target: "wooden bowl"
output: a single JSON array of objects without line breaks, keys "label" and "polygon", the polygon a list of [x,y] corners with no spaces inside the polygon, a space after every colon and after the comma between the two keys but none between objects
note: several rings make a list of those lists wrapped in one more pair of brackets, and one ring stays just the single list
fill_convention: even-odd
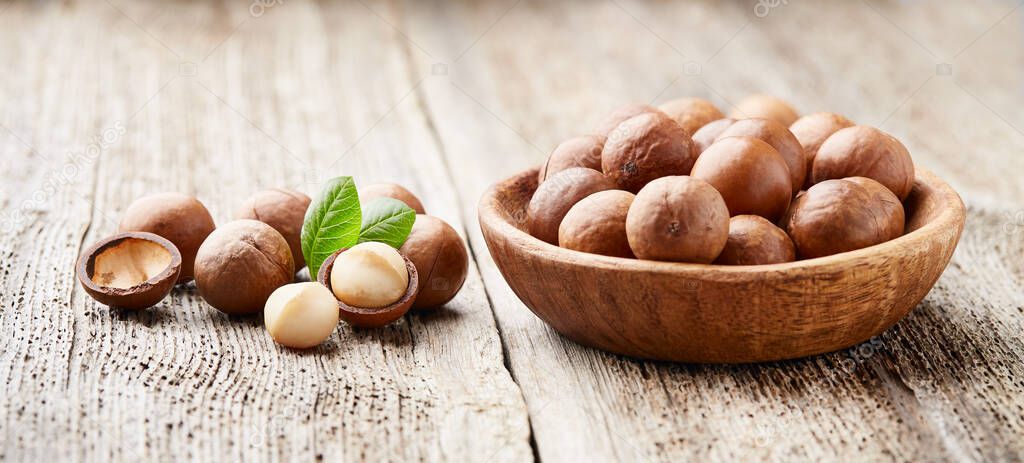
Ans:
[{"label": "wooden bowl", "polygon": [[[388,306],[376,308],[355,307],[338,300],[340,318],[351,325],[360,328],[379,328],[397,320],[406,314],[412,306],[418,294],[419,284],[417,268],[406,255],[399,252],[405,262],[409,277],[409,281],[406,291],[400,299]],[[343,248],[331,254],[322,264],[317,275],[317,281],[326,287],[333,293],[330,276],[336,259],[341,253],[346,251],[350,248]]]},{"label": "wooden bowl", "polygon": [[579,343],[607,351],[641,358],[704,363],[740,363],[790,359],[838,350],[868,340],[895,324],[922,300],[943,272],[958,242],[965,220],[965,208],[957,193],[933,174],[918,169],[914,189],[906,200],[907,230],[904,236],[879,245],[835,255],[789,263],[757,266],[723,266],[647,261],[594,255],[561,248],[532,237],[525,230],[525,211],[537,184],[537,168],[500,182],[485,193],[478,208],[483,235],[494,261],[517,296],[538,316],[558,332]]}]

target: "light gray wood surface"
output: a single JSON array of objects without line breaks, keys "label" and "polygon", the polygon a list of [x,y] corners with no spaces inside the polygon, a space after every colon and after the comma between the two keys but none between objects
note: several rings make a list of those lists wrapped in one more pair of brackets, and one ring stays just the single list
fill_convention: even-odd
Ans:
[{"label": "light gray wood surface", "polygon": [[[1024,452],[1024,170],[1024,46],[1020,2],[641,2],[621,0],[594,2],[174,2],[98,1],[0,3],[0,174],[0,343],[0,460],[361,460],[546,461],[817,460],[1019,460]],[[626,102],[662,102],[685,94],[707,97],[725,109],[753,91],[789,99],[803,113],[830,109],[904,139],[919,166],[930,169],[959,190],[970,210],[964,236],[948,270],[925,301],[894,329],[854,349],[814,358],[773,364],[728,367],[641,362],[584,348],[560,337],[530,313],[505,284],[488,254],[476,223],[475,201],[489,184],[539,162],[560,140],[587,131],[606,112]],[[114,231],[120,212],[139,195],[172,189],[196,194],[223,223],[247,195],[262,188],[288,185],[313,194],[323,180],[352,174],[360,184],[394,180],[419,193],[429,213],[447,220],[468,237],[474,263],[466,287],[446,309],[372,332],[340,327],[325,345],[305,354],[279,348],[265,335],[260,318],[228,318],[204,304],[194,291],[179,291],[146,313],[115,313],[89,299],[74,282],[73,265],[82,247]]]}]

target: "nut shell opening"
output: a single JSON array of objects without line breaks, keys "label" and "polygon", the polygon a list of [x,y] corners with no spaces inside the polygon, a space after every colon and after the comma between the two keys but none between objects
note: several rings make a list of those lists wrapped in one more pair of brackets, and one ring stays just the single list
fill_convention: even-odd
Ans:
[{"label": "nut shell opening", "polygon": [[103,239],[84,251],[79,260],[76,271],[80,283],[89,295],[98,301],[109,306],[130,309],[140,309],[153,306],[169,294],[181,272],[182,257],[176,246],[169,241],[155,234],[144,232],[126,232]]},{"label": "nut shell opening", "polygon": [[[376,328],[384,326],[404,316],[410,309],[418,294],[419,280],[418,274],[414,264],[405,254],[399,253],[405,262],[409,278],[406,291],[399,300],[388,306],[376,308],[358,307],[349,305],[339,300],[338,304],[341,319],[353,326],[363,328]],[[333,289],[331,285],[331,275],[336,257],[350,248],[343,248],[330,255],[322,264],[317,275],[317,281],[326,287],[333,294]]]}]

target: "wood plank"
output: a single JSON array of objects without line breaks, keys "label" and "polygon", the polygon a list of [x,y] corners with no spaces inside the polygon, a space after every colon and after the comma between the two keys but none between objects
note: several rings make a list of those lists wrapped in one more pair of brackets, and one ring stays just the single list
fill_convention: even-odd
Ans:
[{"label": "wood plank", "polygon": [[474,267],[464,290],[444,311],[410,317],[385,329],[364,332],[342,327],[325,344],[307,353],[278,348],[266,335],[259,317],[227,317],[205,305],[193,290],[177,291],[160,306],[141,313],[112,312],[84,296],[74,282],[72,268],[80,246],[113,232],[120,212],[138,195],[174,189],[198,195],[222,224],[250,192],[285,184],[312,193],[331,175],[354,175],[358,182],[397,181],[419,193],[428,210],[464,231],[460,209],[432,133],[414,96],[422,71],[411,67],[391,28],[360,4],[320,4],[296,1],[274,6],[259,17],[249,15],[250,2],[157,4],[114,0],[68,4],[13,4],[0,18],[0,54],[25,70],[0,85],[5,104],[3,124],[38,149],[38,156],[11,135],[0,132],[5,176],[4,203],[16,204],[37,188],[44,173],[37,158],[52,155],[59,167],[62,152],[119,123],[124,129],[91,166],[3,236],[4,274],[0,330],[7,346],[0,355],[0,459],[119,460],[155,459],[308,460],[469,460],[492,454],[492,459],[522,461],[531,457],[527,417],[522,397],[503,364],[501,344],[479,274]]},{"label": "wood plank", "polygon": [[[551,5],[531,2],[457,6],[425,13],[419,2],[408,3],[402,35],[431,53],[431,60],[449,63],[449,79],[424,84],[429,113],[441,136],[448,163],[466,173],[453,176],[464,204],[478,197],[490,183],[539,162],[558,141],[586,131],[607,111],[625,102],[661,101],[683,95],[705,96],[726,108],[747,93],[764,92],[786,97],[804,111],[835,110],[903,137],[920,165],[953,182],[971,207],[968,230],[951,267],[915,313],[882,336],[843,352],[798,361],[748,366],[698,366],[640,362],[599,352],[565,341],[531,314],[506,285],[490,259],[479,231],[471,227],[470,239],[498,319],[513,374],[524,393],[540,458],[554,461],[644,459],[652,461],[766,459],[774,460],[869,459],[987,460],[1021,458],[1022,340],[1020,327],[1021,235],[1006,215],[1019,210],[1022,186],[1010,173],[1020,169],[1019,111],[1008,110],[1020,100],[1012,66],[1023,58],[1010,21],[998,22],[1015,5],[985,2],[969,6],[881,3],[781,4],[761,19],[746,5],[614,2]],[[953,76],[936,73],[941,63],[953,64]],[[469,206],[463,211],[466,222],[474,220],[475,210]],[[940,42],[922,50],[922,42]]]}]

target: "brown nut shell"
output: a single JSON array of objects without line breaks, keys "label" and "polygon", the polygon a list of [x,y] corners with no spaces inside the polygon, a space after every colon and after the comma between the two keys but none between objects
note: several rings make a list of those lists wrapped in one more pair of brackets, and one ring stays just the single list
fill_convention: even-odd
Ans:
[{"label": "brown nut shell", "polygon": [[358,193],[361,204],[365,205],[374,200],[383,197],[396,199],[403,202],[411,208],[418,214],[425,214],[424,208],[421,202],[412,192],[400,185],[393,183],[378,183],[371,184],[359,189]]},{"label": "brown nut shell", "polygon": [[853,126],[838,130],[826,139],[819,149],[812,165],[812,175],[814,184],[826,180],[860,176],[873,179],[890,189],[901,201],[906,198],[913,186],[915,176],[913,162],[907,149],[896,139],[876,128],[865,126]]},{"label": "brown nut shell", "polygon": [[576,202],[598,191],[615,189],[615,184],[599,172],[591,169],[581,168],[571,168],[555,174],[537,188],[527,208],[527,228],[533,236],[552,244],[558,244],[558,228],[565,215]]},{"label": "brown nut shell", "polygon": [[809,188],[813,184],[811,172],[813,161],[822,143],[830,136],[838,130],[855,125],[852,121],[839,114],[824,112],[820,112],[803,116],[790,126],[789,130],[797,139],[803,148],[806,162],[806,177],[803,189]]},{"label": "brown nut shell", "polygon": [[636,196],[628,212],[626,222],[626,233],[632,252],[641,259],[699,263],[711,263],[719,254],[728,240],[729,212],[720,194],[709,184],[696,178],[684,176],[671,176],[654,180],[644,187]]},{"label": "brown nut shell", "polygon": [[644,104],[629,104],[618,108],[607,115],[598,125],[593,132],[594,134],[605,137],[621,123],[635,116],[646,113],[655,113],[665,115],[662,111],[652,106]]},{"label": "brown nut shell", "polygon": [[725,247],[714,263],[721,265],[760,265],[791,262],[795,260],[796,256],[795,246],[789,236],[780,228],[762,217],[754,215],[739,215],[730,219],[729,236]]},{"label": "brown nut shell", "polygon": [[731,215],[753,214],[775,221],[787,210],[792,196],[791,177],[786,163],[776,150],[763,141],[752,137],[729,137],[720,139],[709,147],[698,159],[691,173],[693,177],[706,181],[718,190],[727,204]]},{"label": "brown nut shell", "polygon": [[[406,263],[406,268],[408,272],[409,281],[406,293],[397,301],[388,306],[376,308],[368,308],[351,306],[339,300],[338,305],[340,312],[340,318],[352,326],[362,328],[375,328],[382,327],[397,320],[406,314],[412,306],[417,296],[419,287],[419,279],[416,267],[409,257],[400,252]],[[333,293],[330,281],[334,263],[339,254],[345,251],[349,248],[344,248],[330,255],[323,263],[317,275],[317,281]]]},{"label": "brown nut shell", "polygon": [[230,222],[217,229],[204,241],[197,254],[195,268],[195,281],[201,297],[214,308],[229,314],[250,314],[262,311],[268,298],[275,289],[293,281],[295,273],[294,264],[288,243],[280,233],[270,226],[260,221],[243,219]]},{"label": "brown nut shell", "polygon": [[804,151],[798,140],[786,127],[772,120],[766,119],[744,119],[737,121],[728,127],[719,135],[718,139],[735,136],[746,136],[756,138],[765,142],[774,148],[783,158],[787,166],[791,180],[791,188],[793,192],[799,191],[804,184],[807,173],[807,164]]},{"label": "brown nut shell", "polygon": [[288,243],[297,272],[305,266],[305,261],[301,246],[301,232],[306,212],[311,202],[310,197],[298,191],[282,188],[275,188],[258,192],[246,200],[234,215],[234,219],[248,219],[257,220],[269,225],[280,233]]},{"label": "brown nut shell", "polygon": [[[136,310],[150,307],[160,302],[170,293],[180,274],[182,259],[179,251],[170,241],[152,233],[142,232],[127,232],[108,237],[94,244],[83,252],[76,267],[77,278],[85,291],[94,299],[103,304],[113,307]],[[115,285],[106,284],[114,279],[121,280]],[[114,274],[122,269],[129,274]]]},{"label": "brown nut shell", "polygon": [[726,117],[719,108],[709,101],[705,99],[693,97],[686,97],[669,101],[657,107],[672,119],[689,135],[693,135],[698,129],[711,122]]},{"label": "brown nut shell", "polygon": [[541,167],[538,176],[539,182],[543,183],[548,177],[566,169],[576,167],[581,167],[601,171],[601,154],[605,139],[602,135],[584,135],[566,140],[557,146]]},{"label": "brown nut shell", "polygon": [[444,221],[432,216],[418,215],[411,231],[405,242],[398,251],[414,263],[419,277],[418,293],[413,304],[413,308],[427,308],[441,306],[455,297],[465,282],[468,272],[468,253],[464,241],[454,228]]},{"label": "brown nut shell", "polygon": [[635,193],[652,180],[662,177],[676,175],[687,175],[697,158],[691,138],[674,121],[660,113],[644,113],[629,119],[618,125],[608,136],[602,152],[602,172],[616,184],[617,188]]},{"label": "brown nut shell", "polygon": [[877,186],[864,186],[869,180],[832,179],[817,183],[804,193],[798,196],[783,221],[783,226],[795,244],[798,256],[802,259],[826,256],[863,248],[895,239],[901,235],[904,227],[905,215],[902,205],[893,193],[876,182]]},{"label": "brown nut shell", "polygon": [[617,257],[634,258],[626,233],[626,216],[635,197],[632,193],[620,190],[606,190],[588,196],[575,204],[564,217],[559,229],[559,247],[595,254]]},{"label": "brown nut shell", "polygon": [[168,192],[150,195],[137,199],[125,210],[118,228],[119,232],[141,231],[156,234],[173,243],[181,253],[182,265],[178,279],[178,283],[186,283],[192,280],[194,275],[194,262],[197,251],[204,240],[216,228],[213,219],[205,206],[194,197],[179,193]]},{"label": "brown nut shell", "polygon": [[734,110],[731,112],[729,117],[736,119],[757,118],[761,118],[773,120],[787,128],[797,120],[799,116],[796,110],[789,104],[783,100],[773,96],[760,94],[756,94],[747,97],[737,104]]},{"label": "brown nut shell", "polygon": [[720,134],[733,124],[737,120],[730,118],[723,118],[708,123],[700,128],[693,134],[692,138],[694,145],[695,152],[699,154],[706,150],[718,138]]}]

